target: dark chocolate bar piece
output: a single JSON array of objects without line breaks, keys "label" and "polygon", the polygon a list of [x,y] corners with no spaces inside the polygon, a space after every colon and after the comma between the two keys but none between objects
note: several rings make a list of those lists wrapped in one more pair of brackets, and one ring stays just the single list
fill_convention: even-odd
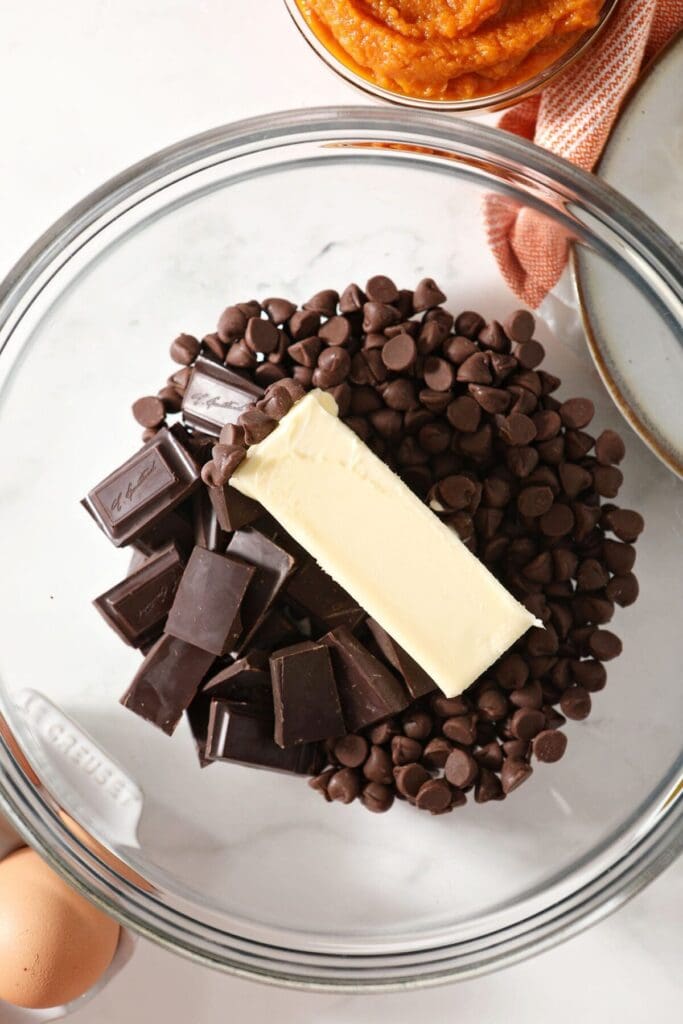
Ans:
[{"label": "dark chocolate bar piece", "polygon": [[331,630],[341,625],[353,630],[365,617],[365,612],[350,595],[309,557],[287,585],[287,598],[300,614],[311,617],[320,629]]},{"label": "dark chocolate bar piece", "polygon": [[217,486],[207,485],[206,490],[220,526],[225,532],[232,532],[245,526],[257,520],[263,513],[263,509],[261,505],[241,493],[227,483],[223,486]]},{"label": "dark chocolate bar piece", "polygon": [[348,628],[342,626],[323,636],[319,642],[328,645],[331,650],[333,667],[345,723],[349,732],[355,732],[386,717],[396,714],[405,708],[410,701],[407,690],[390,671],[361,644]]},{"label": "dark chocolate bar piece", "polygon": [[184,421],[192,427],[211,435],[218,436],[223,426],[229,423],[236,423],[239,415],[263,395],[262,389],[244,378],[213,361],[200,357],[194,365],[182,403],[182,413]]},{"label": "dark chocolate bar piece", "polygon": [[273,716],[273,695],[267,657],[262,651],[251,651],[246,656],[236,661],[228,667],[222,669],[206,681],[202,689],[201,697],[208,700],[219,698],[225,700],[230,711],[265,718],[272,722]]},{"label": "dark chocolate bar piece", "polygon": [[367,625],[380,653],[400,674],[412,698],[417,699],[436,690],[437,686],[431,678],[421,667],[375,620],[368,618]]},{"label": "dark chocolate bar piece", "polygon": [[[194,545],[194,533],[190,519],[186,514],[186,502],[182,505],[160,518],[154,525],[147,529],[134,540],[132,546],[147,556],[151,555],[173,542],[187,559]],[[200,489],[194,491],[190,501],[202,491]]]},{"label": "dark chocolate bar piece", "polygon": [[225,552],[229,539],[228,533],[222,528],[208,494],[206,488],[202,487],[192,496],[192,520],[194,535],[194,543],[199,546],[215,552]]},{"label": "dark chocolate bar piece", "polygon": [[269,652],[296,642],[301,639],[301,635],[295,625],[287,615],[277,608],[272,608],[263,622],[253,635],[251,642],[251,648]]},{"label": "dark chocolate bar piece", "polygon": [[194,699],[185,712],[194,741],[200,767],[203,768],[213,763],[211,759],[206,757],[206,746],[210,708],[210,701],[199,694]]},{"label": "dark chocolate bar piece", "polygon": [[217,656],[228,653],[235,645],[242,631],[240,610],[247,590],[256,572],[255,568],[235,559],[195,546],[180,582],[166,624],[166,632]]},{"label": "dark chocolate bar piece", "polygon": [[270,666],[275,722],[274,735],[275,743],[284,748],[306,742],[313,742],[344,735],[346,732],[328,645],[305,641],[275,652],[270,656]]},{"label": "dark chocolate bar piece", "polygon": [[154,527],[199,485],[199,467],[175,435],[164,427],[144,447],[90,491],[82,503],[111,541],[117,546],[128,544]]},{"label": "dark chocolate bar piece", "polygon": [[301,744],[284,750],[274,742],[272,735],[272,723],[258,718],[230,713],[227,703],[219,698],[211,702],[206,751],[206,756],[215,760],[235,762],[256,768],[307,775],[316,774],[322,766],[323,758],[319,744]]},{"label": "dark chocolate bar piece", "polygon": [[172,544],[145,560],[143,565],[109,590],[94,600],[94,605],[117,634],[129,645],[137,647],[156,639],[161,633],[184,568],[184,561],[176,545]]},{"label": "dark chocolate bar piece", "polygon": [[169,734],[173,733],[182,715],[193,699],[214,659],[213,654],[165,633],[150,650],[136,674],[128,690],[121,699],[121,704]]},{"label": "dark chocolate bar piece", "polygon": [[294,557],[272,540],[254,528],[246,528],[235,532],[228,546],[227,554],[255,567],[255,572],[242,604],[241,613],[244,632],[239,643],[239,650],[244,650],[251,645],[252,638],[263,622],[278,594],[295,568]]}]

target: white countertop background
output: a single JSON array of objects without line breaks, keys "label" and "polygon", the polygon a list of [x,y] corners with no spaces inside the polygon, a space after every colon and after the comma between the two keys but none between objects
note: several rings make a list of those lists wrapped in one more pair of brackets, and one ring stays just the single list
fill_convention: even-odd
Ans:
[{"label": "white countertop background", "polygon": [[[229,121],[276,109],[359,102],[359,97],[320,63],[296,32],[280,0],[7,0],[0,5],[0,276],[54,219],[108,177],[148,154],[183,137]],[[542,1024],[597,1024],[604,1021],[637,1024],[650,1019],[666,1023],[678,1018],[683,1000],[680,966],[683,911],[683,863],[678,863],[617,914],[567,944],[505,972],[450,987],[382,996],[314,995],[270,988],[212,973],[142,941],[131,963],[95,1001],[71,1018],[77,1024],[202,1024],[207,1021],[292,1024],[406,1023],[416,1017],[431,1024]]]}]

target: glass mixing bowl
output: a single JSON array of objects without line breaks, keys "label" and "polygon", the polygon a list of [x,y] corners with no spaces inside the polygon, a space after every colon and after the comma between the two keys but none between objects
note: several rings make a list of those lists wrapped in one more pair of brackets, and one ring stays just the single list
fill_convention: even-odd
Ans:
[{"label": "glass mixing bowl", "polygon": [[408,287],[428,273],[447,291],[451,309],[479,308],[496,317],[519,305],[503,283],[486,242],[480,200],[493,192],[535,209],[572,234],[588,260],[610,265],[609,285],[628,298],[633,331],[645,339],[654,327],[680,340],[682,282],[679,252],[670,240],[630,204],[596,180],[511,135],[436,115],[351,107],[276,114],[215,130],[168,148],[109,182],[54,225],[21,260],[0,288],[1,581],[0,586],[0,799],[14,826],[69,880],[135,930],[197,960],[264,980],[315,987],[377,988],[433,983],[506,965],[573,934],[623,902],[670,861],[681,843],[681,648],[674,619],[683,604],[681,486],[621,420],[586,351],[572,295],[547,301],[540,335],[548,347],[547,367],[563,378],[563,395],[588,395],[596,402],[596,429],[615,426],[628,440],[622,504],[642,510],[648,526],[639,544],[640,601],[614,619],[626,643],[587,722],[568,724],[569,750],[559,765],[538,765],[530,782],[503,803],[473,804],[442,818],[420,815],[404,804],[379,817],[358,806],[326,805],[301,779],[220,764],[200,772],[189,732],[183,723],[172,741],[117,704],[139,660],[102,622],[89,601],[125,574],[128,555],[111,547],[78,504],[82,495],[140,444],[128,405],[164,380],[170,340],[181,330],[203,333],[228,302],[272,293],[297,297],[383,272]]}]

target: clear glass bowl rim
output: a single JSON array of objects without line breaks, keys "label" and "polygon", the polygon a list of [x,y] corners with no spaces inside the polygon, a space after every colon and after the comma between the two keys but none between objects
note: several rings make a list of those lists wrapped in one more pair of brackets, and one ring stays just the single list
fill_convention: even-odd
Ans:
[{"label": "clear glass bowl rim", "polygon": [[[0,694],[0,808],[17,830],[65,879],[125,925],[168,948],[204,964],[267,983],[321,990],[376,991],[431,985],[478,975],[519,961],[568,938],[597,921],[629,899],[673,861],[683,847],[683,803],[680,784],[657,811],[656,820],[605,872],[551,907],[477,940],[421,951],[418,956],[339,956],[289,951],[228,934],[189,917],[162,897],[135,887],[70,831],[58,814],[59,807],[43,785],[32,781],[16,745]],[[663,280],[683,304],[683,269],[678,246],[634,205],[596,178],[524,140],[492,128],[441,115],[382,108],[348,107],[287,111],[244,120],[182,140],[132,166],[90,194],[53,224],[18,261],[0,285],[0,355],[32,302],[65,262],[114,217],[117,205],[126,204],[126,209],[164,187],[164,179],[181,174],[189,165],[211,166],[237,156],[300,141],[319,142],[349,137],[362,141],[395,141],[462,154],[487,154],[507,167],[521,169],[529,182],[556,193],[556,199],[587,211],[594,226],[601,225],[645,259],[648,271]]]},{"label": "clear glass bowl rim", "polygon": [[478,97],[462,100],[433,100],[416,97],[386,89],[359,74],[337,57],[314,32],[306,20],[299,6],[298,0],[283,0],[289,14],[303,38],[318,57],[330,70],[357,90],[376,99],[405,107],[437,112],[464,113],[490,112],[500,110],[535,94],[554,80],[585,54],[604,31],[621,0],[604,0],[598,20],[594,27],[584,32],[572,46],[552,63],[532,77],[509,88]]}]

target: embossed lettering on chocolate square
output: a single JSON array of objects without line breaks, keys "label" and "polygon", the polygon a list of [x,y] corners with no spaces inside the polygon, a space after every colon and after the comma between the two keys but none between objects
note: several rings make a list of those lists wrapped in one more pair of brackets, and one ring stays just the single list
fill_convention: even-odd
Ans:
[{"label": "embossed lettering on chocolate square", "polygon": [[120,524],[177,480],[175,475],[157,447],[147,451],[143,450],[124,467],[121,472],[104,485],[93,497],[101,512],[113,524]]},{"label": "embossed lettering on chocolate square", "polygon": [[185,422],[216,435],[226,423],[236,423],[239,415],[263,394],[262,390],[253,384],[212,361],[200,358],[196,363],[183,400],[182,410]]}]

